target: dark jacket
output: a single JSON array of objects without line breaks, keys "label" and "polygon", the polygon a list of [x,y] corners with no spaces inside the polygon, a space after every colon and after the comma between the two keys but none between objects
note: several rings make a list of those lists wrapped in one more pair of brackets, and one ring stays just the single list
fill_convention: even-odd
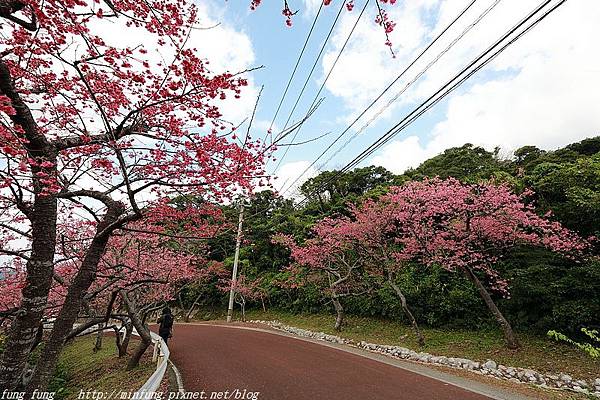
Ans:
[{"label": "dark jacket", "polygon": [[169,337],[171,334],[174,319],[172,314],[162,314],[160,318],[158,319],[159,327],[159,335],[162,337]]}]

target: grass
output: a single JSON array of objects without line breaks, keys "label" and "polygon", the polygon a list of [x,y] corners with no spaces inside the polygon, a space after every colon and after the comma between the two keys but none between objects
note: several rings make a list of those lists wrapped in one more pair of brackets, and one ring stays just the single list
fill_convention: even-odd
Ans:
[{"label": "grass", "polygon": [[[65,347],[61,355],[54,380],[51,389],[57,392],[55,399],[77,399],[80,390],[101,391],[111,393],[115,390],[122,391],[134,391],[140,388],[153,372],[156,366],[151,359],[151,347],[141,361],[140,366],[130,371],[125,370],[127,358],[118,359],[116,345],[111,337],[104,337],[102,349],[95,353],[92,351],[95,341],[95,336],[91,335],[79,338]],[[132,339],[131,348],[138,344]]]},{"label": "grass", "polygon": [[364,340],[372,343],[397,345],[438,355],[444,355],[450,357],[462,357],[480,361],[491,359],[506,366],[529,368],[539,372],[555,374],[560,373],[568,373],[576,379],[594,379],[600,377],[600,361],[591,358],[577,349],[546,337],[523,333],[518,335],[522,345],[521,349],[514,351],[506,348],[500,332],[495,330],[476,331],[422,328],[427,342],[425,347],[419,348],[412,331],[409,327],[399,322],[365,317],[347,316],[342,332],[338,333],[333,328],[334,317],[329,314],[294,314],[272,310],[265,312],[261,310],[252,310],[247,312],[247,319],[277,320],[283,323],[305,329],[333,334],[356,341]]}]

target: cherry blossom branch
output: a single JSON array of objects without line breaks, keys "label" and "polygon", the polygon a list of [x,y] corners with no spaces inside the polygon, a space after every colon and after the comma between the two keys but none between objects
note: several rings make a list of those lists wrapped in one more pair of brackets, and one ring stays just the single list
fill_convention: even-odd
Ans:
[{"label": "cherry blossom branch", "polygon": [[0,222],[0,227],[7,229],[18,234],[27,238],[31,239],[31,235],[30,232],[26,232],[16,228],[13,226],[5,224]]},{"label": "cherry blossom branch", "polygon": [[0,253],[3,254],[11,256],[15,256],[23,259],[28,261],[29,259],[30,261],[30,257],[27,256],[18,251],[8,249],[0,248]]},{"label": "cherry blossom branch", "polygon": [[37,18],[35,13],[32,7],[30,6],[31,17],[31,21],[26,21],[19,18],[13,15],[13,13],[20,11],[25,7],[25,4],[19,1],[12,0],[4,0],[0,2],[0,17],[4,18],[8,20],[17,24],[27,30],[32,31],[36,31],[38,27],[37,22]]}]

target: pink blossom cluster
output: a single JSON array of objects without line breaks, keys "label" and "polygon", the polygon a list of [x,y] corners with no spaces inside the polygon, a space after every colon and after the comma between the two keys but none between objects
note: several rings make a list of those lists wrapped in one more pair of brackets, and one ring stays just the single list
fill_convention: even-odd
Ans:
[{"label": "pink blossom cluster", "polygon": [[444,180],[436,178],[406,183],[402,186],[390,188],[388,193],[377,200],[366,200],[359,206],[349,206],[351,215],[323,219],[313,229],[313,236],[301,244],[296,243],[291,236],[277,235],[274,240],[290,249],[294,262],[314,270],[328,271],[335,264],[339,265],[344,257],[360,257],[365,272],[374,277],[400,269],[406,263],[437,264],[451,272],[468,269],[483,273],[492,290],[508,296],[508,282],[499,275],[494,266],[517,245],[541,246],[574,259],[581,258],[589,247],[589,242],[565,228],[559,223],[537,215],[532,205],[526,201],[531,192],[516,195],[506,184],[498,185],[492,182],[476,184],[466,184],[452,178]]},{"label": "pink blossom cluster", "polygon": [[[159,200],[148,213],[150,217],[144,221],[131,223],[110,238],[107,248],[96,273],[97,277],[88,292],[88,306],[102,313],[110,300],[111,294],[121,289],[135,291],[137,301],[140,305],[172,300],[179,288],[187,282],[200,282],[215,276],[223,278],[225,271],[221,263],[209,261],[206,257],[208,249],[205,239],[211,238],[227,226],[220,209],[210,205],[178,207]],[[67,291],[79,269],[90,241],[94,236],[96,223],[70,217],[59,225],[60,243],[57,247],[56,276],[50,292],[46,315],[55,317],[64,301]],[[0,279],[0,312],[9,310],[19,304],[26,274],[21,258],[15,258],[0,269],[3,279]]]},{"label": "pink blossom cluster", "polygon": [[[6,115],[11,123],[0,123],[1,156],[17,166],[1,184],[5,186],[11,184],[30,189],[34,181],[39,182],[47,193],[57,193],[65,189],[65,181],[58,176],[66,175],[67,181],[72,173],[92,165],[99,177],[108,182],[122,170],[115,152],[121,152],[126,162],[136,163],[135,174],[147,180],[159,180],[164,183],[154,189],[164,191],[168,185],[184,177],[187,183],[198,188],[215,187],[216,197],[224,194],[223,182],[237,182],[245,188],[253,184],[242,176],[254,176],[254,170],[263,158],[261,141],[248,141],[243,148],[230,138],[228,126],[214,102],[231,96],[238,98],[248,80],[230,72],[214,73],[199,51],[188,46],[188,37],[198,23],[198,10],[192,1],[184,0],[142,2],[125,0],[115,2],[39,0],[22,1],[24,18],[35,20],[40,31],[33,35],[25,26],[15,25],[0,40],[0,44],[7,50],[2,59],[21,99],[27,104],[36,107],[36,131],[59,149],[59,161],[33,156],[26,150],[33,132],[25,133],[10,98],[5,95],[0,96],[0,114]],[[95,28],[104,21],[113,19],[133,29],[143,29],[150,33],[143,44],[132,47],[117,47],[101,36],[103,30]],[[147,52],[152,45],[161,47],[173,55],[171,59],[157,58]],[[140,134],[150,144],[142,147],[135,138]]]},{"label": "pink blossom cluster", "polygon": [[[375,19],[375,23],[379,25],[383,28],[386,38],[385,44],[390,47],[392,46],[392,42],[390,40],[388,35],[394,30],[396,23],[389,18],[386,10],[382,8],[379,2],[393,6],[398,2],[395,0],[377,0],[378,13]],[[285,17],[285,22],[288,27],[292,27],[292,16],[296,14],[298,11],[292,12],[290,9],[287,0],[284,0],[284,6],[281,14]],[[344,0],[346,9],[350,12],[355,8],[354,0]],[[250,9],[254,11],[262,4],[262,0],[251,0]],[[332,4],[332,0],[322,0],[324,6],[328,6]]]}]

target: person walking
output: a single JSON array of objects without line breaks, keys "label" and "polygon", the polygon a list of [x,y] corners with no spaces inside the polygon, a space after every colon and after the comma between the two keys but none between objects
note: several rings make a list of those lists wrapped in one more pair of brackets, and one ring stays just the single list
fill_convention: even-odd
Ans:
[{"label": "person walking", "polygon": [[169,307],[164,307],[162,313],[157,322],[161,325],[159,325],[159,335],[164,341],[167,344],[169,338],[172,337],[172,331],[174,319],[173,315]]}]

